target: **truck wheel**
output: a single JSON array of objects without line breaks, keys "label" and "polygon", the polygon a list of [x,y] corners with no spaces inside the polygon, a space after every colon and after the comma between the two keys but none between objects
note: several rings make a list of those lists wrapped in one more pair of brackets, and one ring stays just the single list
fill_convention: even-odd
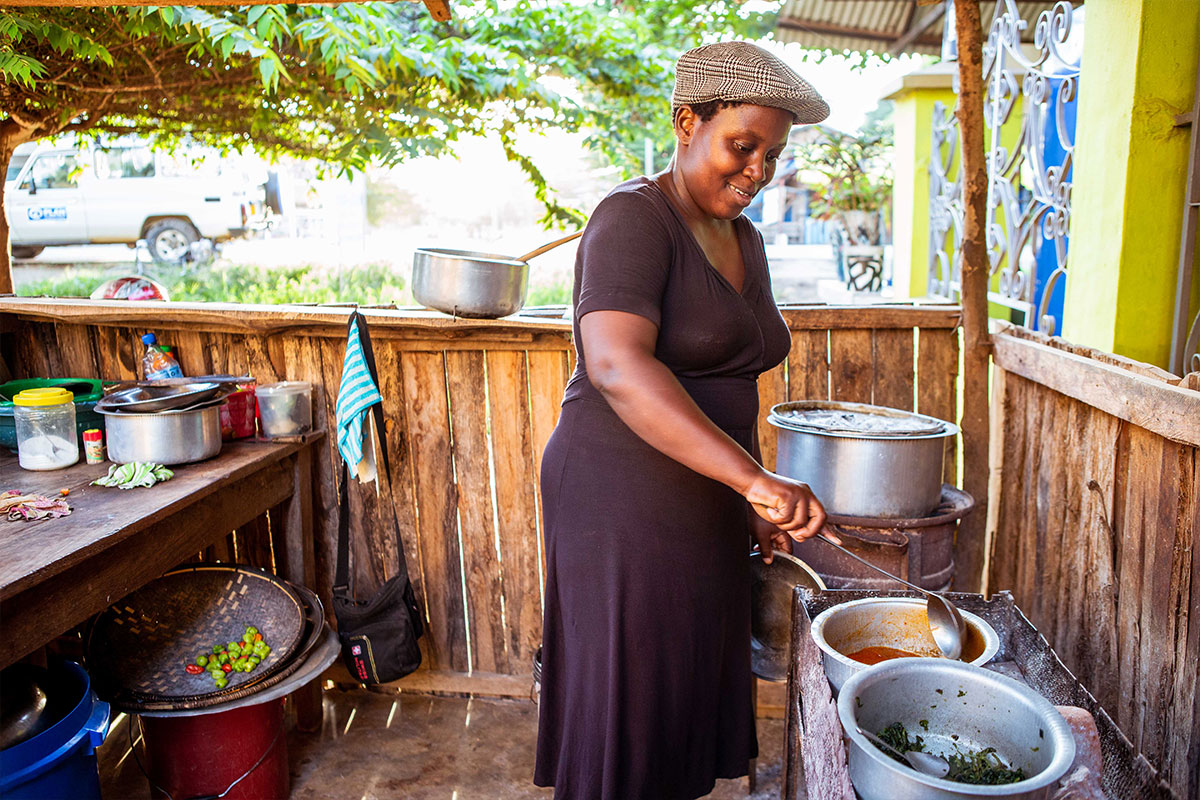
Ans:
[{"label": "truck wheel", "polygon": [[20,259],[30,259],[34,258],[44,250],[44,246],[27,245],[23,246],[14,245],[11,249],[13,258]]},{"label": "truck wheel", "polygon": [[190,246],[199,239],[199,234],[193,226],[185,220],[174,218],[168,218],[157,221],[149,227],[145,236],[151,256],[158,263],[179,263],[189,251]]}]

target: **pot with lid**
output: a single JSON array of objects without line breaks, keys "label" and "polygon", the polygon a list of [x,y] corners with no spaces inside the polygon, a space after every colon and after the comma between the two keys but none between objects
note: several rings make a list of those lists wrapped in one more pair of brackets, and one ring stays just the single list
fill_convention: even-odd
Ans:
[{"label": "pot with lid", "polygon": [[941,494],[945,440],[959,434],[957,425],[917,413],[873,405],[832,401],[797,401],[775,405],[767,419],[778,433],[777,472],[808,484],[830,514],[854,517],[887,518],[917,518],[927,515],[938,506]]}]

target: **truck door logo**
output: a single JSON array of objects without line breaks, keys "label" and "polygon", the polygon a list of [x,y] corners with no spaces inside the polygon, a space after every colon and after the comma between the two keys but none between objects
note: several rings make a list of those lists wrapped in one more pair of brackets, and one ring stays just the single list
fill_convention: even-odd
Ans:
[{"label": "truck door logo", "polygon": [[27,215],[30,221],[66,220],[68,215],[66,207],[32,207],[27,209]]}]

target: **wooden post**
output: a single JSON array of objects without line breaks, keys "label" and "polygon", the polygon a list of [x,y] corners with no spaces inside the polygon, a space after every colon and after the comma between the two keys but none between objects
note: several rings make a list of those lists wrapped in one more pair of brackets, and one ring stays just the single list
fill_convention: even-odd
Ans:
[{"label": "wooden post", "polygon": [[958,43],[959,88],[957,114],[961,138],[964,204],[964,222],[961,303],[963,310],[963,411],[961,422],[963,445],[963,488],[976,499],[977,508],[960,523],[956,548],[956,570],[954,585],[958,591],[978,592],[981,588],[986,549],[987,491],[988,486],[989,412],[988,380],[990,345],[987,322],[988,261],[985,244],[987,174],[983,136],[982,32],[979,0],[956,0],[955,20]]},{"label": "wooden post", "polygon": [[[277,546],[282,539],[282,552],[276,552],[276,563],[281,575],[287,580],[313,588],[316,582],[314,558],[315,553],[312,517],[313,468],[312,443],[305,443],[292,459],[292,493],[279,508],[275,518],[283,524],[282,536],[275,541]],[[314,732],[320,729],[322,717],[322,688],[320,679],[315,679],[292,693],[291,697],[296,709],[298,729],[304,732]]]}]

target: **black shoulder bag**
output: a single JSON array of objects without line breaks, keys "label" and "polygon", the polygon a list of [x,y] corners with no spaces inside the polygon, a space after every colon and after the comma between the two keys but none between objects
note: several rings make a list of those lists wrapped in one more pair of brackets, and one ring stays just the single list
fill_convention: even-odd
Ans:
[{"label": "black shoulder bag", "polygon": [[[332,590],[333,608],[337,621],[343,661],[352,676],[365,683],[376,684],[396,680],[416,670],[422,661],[418,641],[424,630],[423,617],[411,585],[394,510],[392,516],[399,550],[399,568],[397,574],[388,580],[371,599],[360,601],[353,598],[349,585],[349,471],[343,458],[342,465],[336,573]],[[356,310],[351,316],[348,334],[356,320],[364,357],[372,379],[379,386],[377,371],[365,319]],[[381,403],[371,407],[379,439],[382,470],[378,471],[377,480],[391,480]]]}]

